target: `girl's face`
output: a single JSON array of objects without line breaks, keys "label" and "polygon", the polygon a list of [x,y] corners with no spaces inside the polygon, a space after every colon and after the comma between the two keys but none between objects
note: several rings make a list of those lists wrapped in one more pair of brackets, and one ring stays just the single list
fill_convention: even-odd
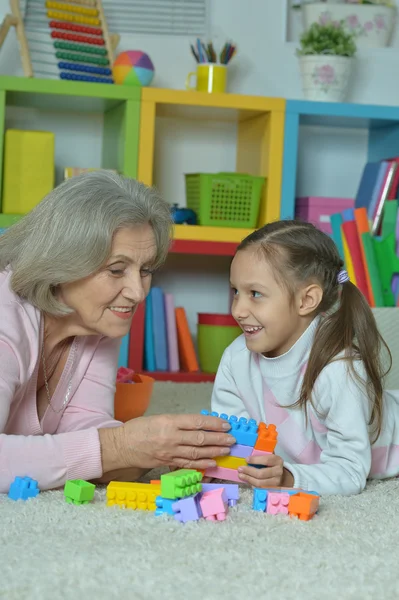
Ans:
[{"label": "girl's face", "polygon": [[263,354],[268,357],[277,357],[287,352],[299,338],[308,326],[309,321],[303,319],[299,313],[296,300],[292,304],[288,293],[276,280],[267,262],[258,252],[251,249],[238,251],[232,262],[230,279],[234,294],[231,313],[244,332],[248,350]]},{"label": "girl's face", "polygon": [[103,335],[113,338],[121,337],[129,333],[133,316],[138,306],[145,298],[149,291],[151,283],[152,268],[157,252],[155,237],[151,225],[146,225],[121,229],[115,234],[110,257],[98,272],[82,280],[66,284],[60,286],[60,300],[76,312],[66,317],[74,331],[74,335]]}]

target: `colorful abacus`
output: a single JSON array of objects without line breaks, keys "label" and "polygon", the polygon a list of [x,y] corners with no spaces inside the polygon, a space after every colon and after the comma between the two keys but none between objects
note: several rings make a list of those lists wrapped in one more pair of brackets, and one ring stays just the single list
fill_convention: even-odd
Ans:
[{"label": "colorful abacus", "polygon": [[[24,49],[20,43],[25,75],[55,78],[69,80],[108,83],[113,83],[112,75],[113,51],[101,0],[73,0],[69,2],[34,0],[27,0],[24,22],[21,26],[26,42]],[[18,0],[11,0],[12,15],[21,21],[21,14]],[[50,39],[44,39],[43,32],[50,30]],[[31,69],[24,68],[27,63]],[[25,55],[29,47],[28,57]]]}]

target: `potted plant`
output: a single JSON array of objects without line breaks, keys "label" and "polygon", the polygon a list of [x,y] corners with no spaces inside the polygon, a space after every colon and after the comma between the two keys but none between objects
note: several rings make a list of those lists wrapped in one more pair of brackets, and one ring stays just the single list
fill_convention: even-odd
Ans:
[{"label": "potted plant", "polygon": [[345,97],[356,50],[356,45],[352,35],[346,32],[341,23],[334,23],[322,24],[315,22],[302,35],[300,39],[300,47],[296,52],[299,59],[303,92],[306,99],[321,101],[342,101]]},{"label": "potted plant", "polygon": [[396,8],[392,0],[325,0],[316,2],[312,0],[303,0],[294,4],[292,8],[301,8],[303,29],[308,29],[312,22],[323,24],[342,21],[346,32],[353,34],[358,48],[365,47],[385,47],[389,45],[394,30],[396,14]]}]

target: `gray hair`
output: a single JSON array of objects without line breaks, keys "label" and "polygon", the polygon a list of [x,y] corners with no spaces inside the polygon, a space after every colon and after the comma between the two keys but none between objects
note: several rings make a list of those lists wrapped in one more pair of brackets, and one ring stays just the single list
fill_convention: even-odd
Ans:
[{"label": "gray hair", "polygon": [[57,316],[68,314],[72,311],[57,300],[54,291],[58,285],[79,280],[96,273],[110,255],[114,234],[121,228],[139,225],[150,224],[155,234],[157,250],[154,268],[160,266],[165,260],[169,249],[172,232],[172,223],[170,207],[154,188],[150,188],[137,181],[106,170],[99,170],[70,178],[51,191],[34,209],[0,236],[0,272],[10,268],[12,272],[11,285],[12,291],[42,311]]}]

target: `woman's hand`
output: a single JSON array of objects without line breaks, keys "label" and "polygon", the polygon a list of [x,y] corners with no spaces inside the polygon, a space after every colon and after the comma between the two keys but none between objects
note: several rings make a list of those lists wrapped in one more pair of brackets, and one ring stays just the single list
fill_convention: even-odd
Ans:
[{"label": "woman's hand", "polygon": [[[198,414],[189,415],[159,415],[137,418],[127,422],[122,426],[108,431],[104,429],[99,431],[104,472],[116,468],[124,468],[137,467],[150,469],[165,465],[180,468],[203,469],[217,465],[211,458],[230,454],[230,446],[235,443],[235,438],[225,432],[232,426],[225,420],[217,417]],[[112,451],[109,446],[114,446]]]},{"label": "woman's hand", "polygon": [[246,483],[258,488],[285,487],[293,487],[294,479],[292,475],[288,470],[284,468],[282,458],[274,454],[264,455],[248,457],[247,461],[254,465],[260,465],[265,468],[259,468],[248,466],[243,466],[238,468],[238,473],[241,480]]}]

